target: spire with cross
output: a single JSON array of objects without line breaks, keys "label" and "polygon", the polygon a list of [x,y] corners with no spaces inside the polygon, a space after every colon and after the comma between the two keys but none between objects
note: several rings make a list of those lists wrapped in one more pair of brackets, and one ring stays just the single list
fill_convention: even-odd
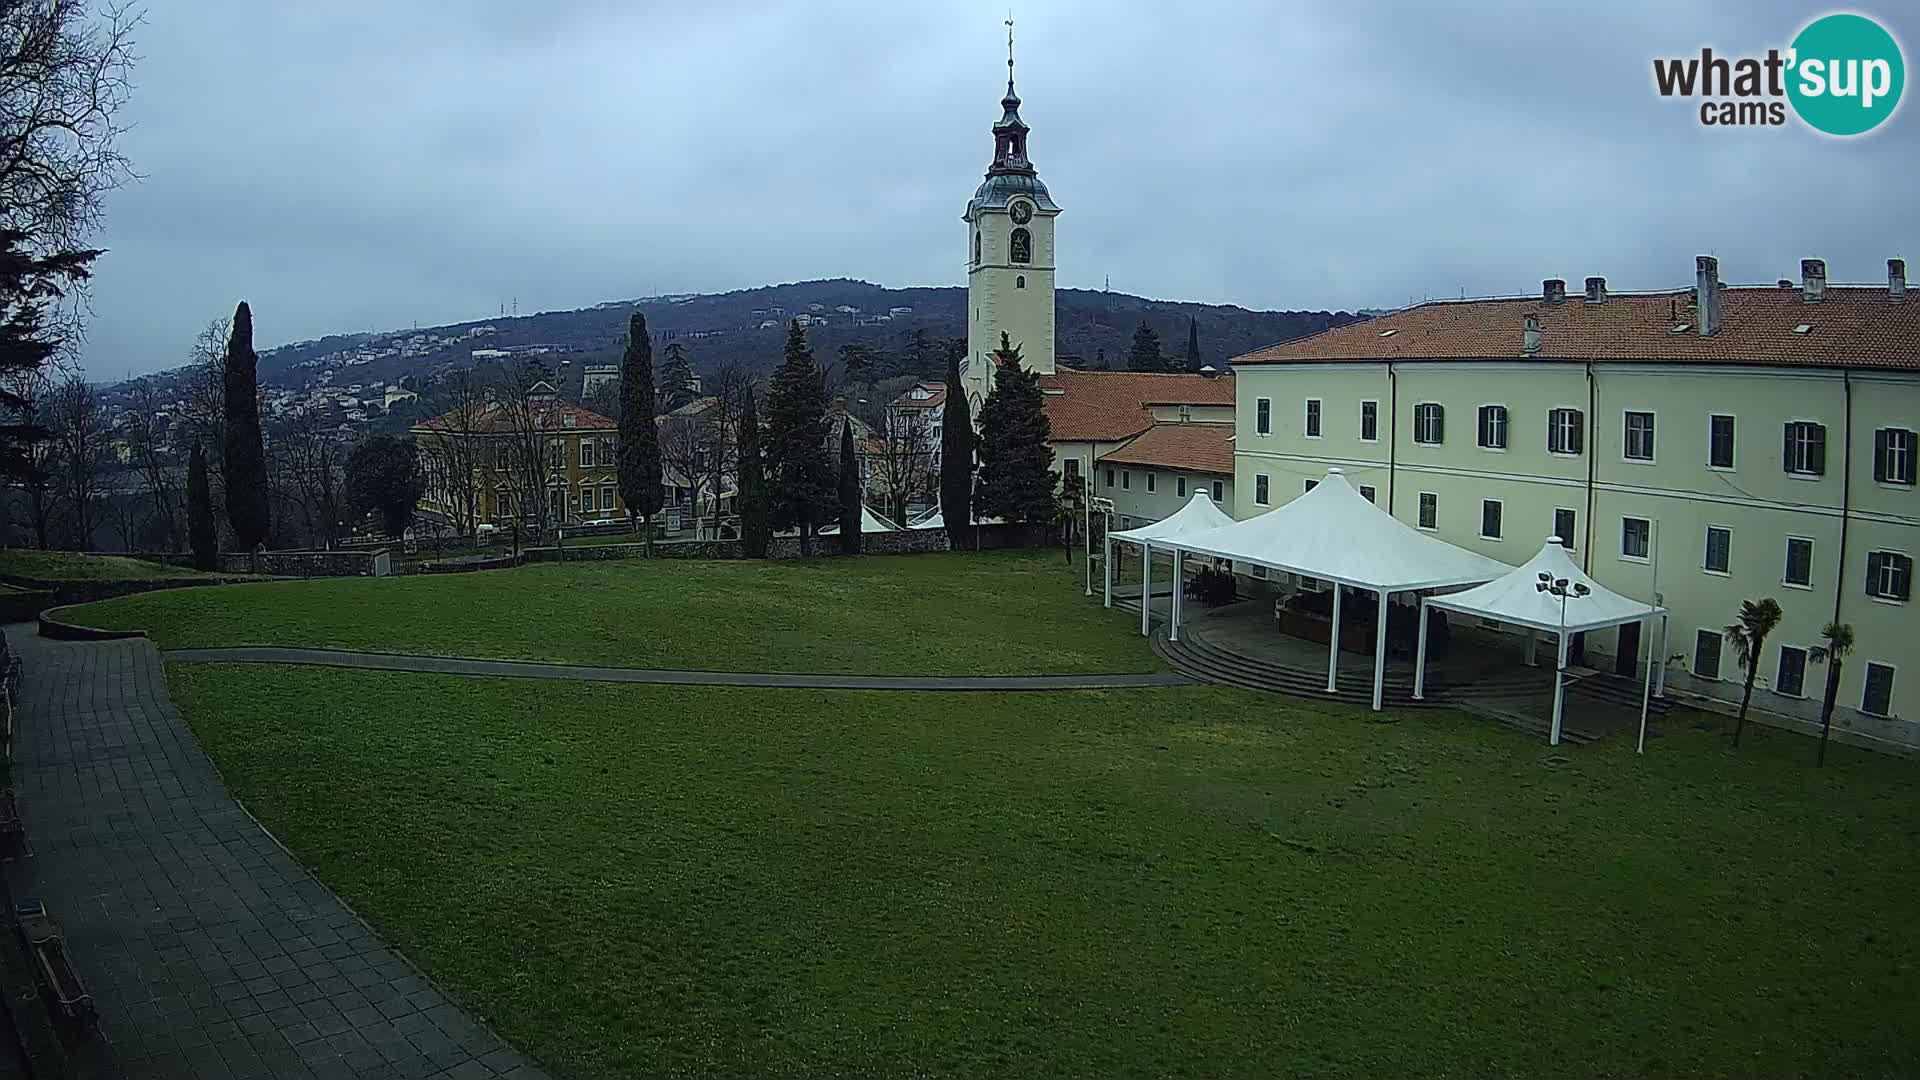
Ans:
[{"label": "spire with cross", "polygon": [[994,161],[988,171],[989,175],[1004,174],[1033,175],[1034,169],[1027,157],[1027,137],[1029,129],[1019,115],[1021,101],[1016,92],[1014,81],[1013,20],[1010,14],[1005,24],[1008,31],[1008,80],[1006,93],[1002,100],[1003,114],[1000,120],[993,128],[996,144]]}]

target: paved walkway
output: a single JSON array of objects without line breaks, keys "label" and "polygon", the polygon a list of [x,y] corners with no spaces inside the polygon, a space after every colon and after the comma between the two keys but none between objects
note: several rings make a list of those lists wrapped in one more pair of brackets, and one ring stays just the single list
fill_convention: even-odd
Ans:
[{"label": "paved walkway", "polygon": [[4,867],[14,898],[39,897],[63,928],[72,957],[99,1009],[99,1032],[76,1056],[97,1077],[279,1078],[542,1077],[541,1073],[448,1001],[282,850],[233,800],[168,698],[159,654],[146,639],[76,644],[39,638],[30,624],[5,628],[25,667],[12,775],[33,856]]},{"label": "paved walkway", "polygon": [[957,691],[1043,691],[1157,687],[1191,685],[1190,679],[1176,673],[1142,673],[1006,676],[879,676],[850,674],[750,673],[626,668],[281,647],[232,647],[171,650],[164,655],[168,661],[186,661],[312,665],[371,670],[647,684],[848,690]]}]

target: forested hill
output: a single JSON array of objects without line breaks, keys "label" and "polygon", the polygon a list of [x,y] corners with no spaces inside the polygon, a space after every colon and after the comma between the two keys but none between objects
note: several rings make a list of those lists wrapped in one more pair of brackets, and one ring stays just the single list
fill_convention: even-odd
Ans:
[{"label": "forested hill", "polygon": [[[787,321],[800,314],[826,321],[807,331],[818,356],[831,360],[849,342],[892,353],[917,330],[936,340],[965,335],[965,288],[956,287],[891,289],[855,280],[835,279],[777,285],[718,294],[675,295],[605,303],[591,308],[500,318],[382,334],[333,336],[262,352],[261,383],[295,390],[330,369],[335,383],[381,384],[412,376],[415,382],[439,368],[471,362],[473,350],[502,350],[517,346],[550,346],[549,363],[566,358],[565,380],[576,383],[581,366],[617,360],[632,309],[643,311],[657,342],[680,340],[699,373],[733,361],[755,370],[768,370],[779,361]],[[1236,354],[1354,320],[1345,312],[1254,311],[1233,306],[1157,301],[1109,291],[1061,290],[1057,295],[1057,352],[1088,366],[1124,367],[1134,331],[1143,318],[1157,329],[1167,356],[1185,356],[1189,318],[1196,320],[1202,362],[1219,365]],[[271,326],[271,311],[256,312],[260,325]]]}]

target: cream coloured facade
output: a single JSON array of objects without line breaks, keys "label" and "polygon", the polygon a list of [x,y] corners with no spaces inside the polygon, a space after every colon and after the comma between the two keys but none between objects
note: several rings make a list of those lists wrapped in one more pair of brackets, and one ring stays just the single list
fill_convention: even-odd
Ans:
[{"label": "cream coloured facade", "polygon": [[[1684,293],[1610,301],[1673,313],[1624,345],[1602,283],[1599,299],[1488,303],[1422,315],[1419,308],[1267,351],[1236,362],[1235,513],[1241,519],[1284,504],[1335,465],[1402,521],[1509,564],[1525,563],[1548,535],[1562,535],[1587,573],[1612,590],[1670,608],[1666,681],[1674,689],[1737,702],[1743,674],[1722,634],[1745,600],[1773,597],[1785,614],[1759,660],[1754,707],[1803,720],[1817,720],[1827,671],[1805,658],[1829,620],[1852,624],[1858,644],[1843,666],[1834,724],[1875,738],[1920,745],[1920,614],[1912,595],[1913,558],[1920,557],[1920,491],[1913,483],[1914,429],[1920,428],[1920,350],[1900,359],[1905,341],[1919,341],[1920,300],[1905,301],[1902,279],[1890,289],[1811,301],[1798,289],[1728,290],[1713,282],[1712,333],[1699,334],[1700,307]],[[1479,358],[1354,356],[1400,335],[1432,335],[1465,315],[1495,320],[1514,347]],[[1592,633],[1581,643],[1587,665],[1632,673],[1637,627]],[[1540,339],[1557,333],[1569,353],[1623,352],[1615,358],[1560,356]],[[1558,328],[1541,330],[1528,308],[1545,312]],[[1671,360],[1633,355],[1642,347],[1676,354]],[[1777,329],[1791,355],[1764,344]],[[1751,348],[1752,362],[1719,355]],[[1877,328],[1841,334],[1842,324]],[[1454,343],[1421,346],[1454,353]]]}]

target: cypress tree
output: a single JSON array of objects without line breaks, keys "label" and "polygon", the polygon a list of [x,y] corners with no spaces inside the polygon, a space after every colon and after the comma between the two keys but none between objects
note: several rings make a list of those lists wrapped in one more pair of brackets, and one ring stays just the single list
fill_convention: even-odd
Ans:
[{"label": "cypress tree", "polygon": [[187,478],[187,504],[189,535],[193,564],[198,569],[211,571],[218,568],[218,537],[211,495],[209,474],[204,447],[196,442],[190,453]]},{"label": "cypress tree", "polygon": [[1197,335],[1197,318],[1190,315],[1189,334],[1186,350],[1186,365],[1188,370],[1192,372],[1198,372],[1202,366]]},{"label": "cypress tree", "polygon": [[773,375],[770,388],[766,455],[769,519],[774,530],[798,529],[802,556],[811,554],[811,540],[818,527],[832,519],[836,498],[833,470],[827,451],[827,431],[823,378],[797,319],[790,324],[783,362]]},{"label": "cypress tree", "polygon": [[863,513],[862,496],[853,436],[850,422],[845,422],[840,442],[839,479],[839,544],[842,554],[857,555],[861,551]]},{"label": "cypress tree", "polygon": [[619,486],[632,524],[636,516],[647,523],[644,540],[647,556],[653,556],[653,519],[659,512],[663,503],[662,472],[658,429],[655,420],[655,397],[652,352],[644,315],[637,311],[631,315],[628,342],[623,356],[621,375],[621,416],[619,420],[617,467]]},{"label": "cypress tree", "polygon": [[680,341],[672,341],[665,348],[659,375],[657,392],[660,412],[669,412],[693,400],[695,378],[691,365],[686,356],[685,346]]},{"label": "cypress tree", "polygon": [[980,479],[978,496],[981,513],[1028,524],[1051,522],[1055,515],[1055,477],[1051,469],[1050,423],[1046,417],[1038,373],[1023,369],[1018,348],[1012,347],[1003,332],[1001,348],[995,352],[996,382],[981,411]]},{"label": "cypress tree", "polygon": [[1127,369],[1136,372],[1153,372],[1164,371],[1166,367],[1158,334],[1146,320],[1142,318],[1134,334],[1127,362]]},{"label": "cypress tree", "polygon": [[767,556],[770,538],[766,487],[758,421],[753,390],[748,386],[744,395],[738,440],[738,458],[737,508],[740,521],[740,537],[745,557],[760,559]]},{"label": "cypress tree", "polygon": [[974,431],[968,402],[960,371],[960,350],[950,350],[943,415],[940,488],[942,515],[952,550],[962,550],[972,519],[972,502]]},{"label": "cypress tree", "polygon": [[253,348],[253,329],[249,305],[243,301],[236,308],[226,352],[223,385],[224,444],[223,475],[227,514],[237,543],[243,550],[251,551],[265,542],[269,531],[268,487],[257,389],[257,355]]}]

